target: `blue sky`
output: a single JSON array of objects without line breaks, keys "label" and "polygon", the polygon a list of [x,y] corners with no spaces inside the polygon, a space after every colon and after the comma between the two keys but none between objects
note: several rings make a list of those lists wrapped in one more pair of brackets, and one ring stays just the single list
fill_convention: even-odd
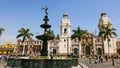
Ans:
[{"label": "blue sky", "polygon": [[118,37],[120,37],[120,33],[119,28],[120,30],[120,23],[119,25],[120,19],[120,0],[0,0],[0,27],[4,28],[5,30],[2,35],[0,39],[0,44],[2,44],[6,42],[11,42],[16,43],[16,37],[18,33],[17,31],[21,28],[30,28],[30,33],[31,31],[34,35],[34,40],[37,33],[42,34],[44,30],[39,27],[43,22],[44,12],[40,9],[46,6],[48,6],[49,10],[48,12],[49,14],[49,20],[50,18],[49,24],[53,25],[51,29],[55,31],[54,32],[55,34],[59,34],[60,30],[59,31],[60,22],[64,13],[66,12],[69,16],[69,18],[71,22],[72,26],[71,25],[71,30],[76,29],[79,25],[81,28],[82,29],[87,29],[89,32],[94,33],[96,29],[97,34],[98,33],[98,29],[97,27],[102,10],[104,10],[111,19],[113,26],[113,27],[117,29],[116,33],[118,34]]}]

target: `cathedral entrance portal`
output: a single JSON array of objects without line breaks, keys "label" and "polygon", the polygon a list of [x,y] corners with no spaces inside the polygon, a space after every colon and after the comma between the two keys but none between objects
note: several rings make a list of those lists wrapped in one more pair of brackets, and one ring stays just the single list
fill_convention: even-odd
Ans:
[{"label": "cathedral entrance portal", "polygon": [[74,54],[77,55],[78,55],[78,48],[74,48]]},{"label": "cathedral entrance portal", "polygon": [[86,46],[85,52],[86,50],[86,55],[90,55],[90,46]]},{"label": "cathedral entrance portal", "polygon": [[98,48],[98,55],[102,55],[102,49],[100,48]]},{"label": "cathedral entrance portal", "polygon": [[120,56],[120,49],[117,49],[117,54],[118,52]]}]

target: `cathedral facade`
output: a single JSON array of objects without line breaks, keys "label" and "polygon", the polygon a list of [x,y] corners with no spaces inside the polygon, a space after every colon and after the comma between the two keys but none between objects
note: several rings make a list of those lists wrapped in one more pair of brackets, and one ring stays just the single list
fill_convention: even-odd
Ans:
[{"label": "cathedral facade", "polygon": [[[105,54],[106,55],[111,54],[115,54],[117,53],[116,42],[117,38],[113,36],[114,37],[110,38],[109,44],[108,46],[108,42],[107,40],[103,40],[103,41],[102,43],[102,39],[96,35],[93,34],[88,32],[88,36],[86,40],[81,40],[81,44],[79,44],[79,42],[77,38],[72,40],[71,39],[71,33],[70,35],[71,28],[71,24],[67,14],[63,14],[63,19],[61,21],[60,25],[60,29],[59,42],[58,40],[57,44],[54,43],[55,42],[50,42],[52,43],[48,46],[50,46],[48,50],[52,52],[55,52],[56,54],[67,55],[73,54],[75,53],[81,55],[101,55]],[[104,26],[106,27],[108,24],[111,29],[112,27],[112,23],[110,19],[107,15],[107,13],[103,12],[102,11],[101,16],[99,20],[98,27],[99,31],[101,31],[101,27]],[[57,48],[54,48],[54,46],[57,46]],[[53,43],[56,45],[52,45]],[[52,48],[50,47],[52,46]]]},{"label": "cathedral facade", "polygon": [[[117,53],[116,46],[116,37],[114,37],[110,38],[109,44],[108,46],[108,42],[109,41],[105,40],[102,42],[101,38],[96,35],[93,34],[88,32],[87,39],[83,40],[81,40],[81,44],[79,44],[79,42],[77,38],[71,40],[71,23],[69,18],[67,14],[65,13],[64,12],[63,17],[60,23],[60,34],[52,40],[48,41],[48,54],[49,56],[52,52],[54,56],[55,55],[60,55],[65,56],[73,54],[81,56],[82,55],[96,55],[111,54],[115,54]],[[22,43],[21,42],[23,41],[18,40],[18,52],[22,52],[21,53],[29,55],[30,54],[40,54],[40,51],[42,47],[42,42],[41,40],[37,40],[37,41],[31,39],[31,40],[26,41]],[[103,13],[102,11],[101,16],[99,20],[98,27],[99,31],[101,31],[101,27],[103,26],[110,25],[110,28],[112,28],[112,23],[110,19],[104,11]]]}]

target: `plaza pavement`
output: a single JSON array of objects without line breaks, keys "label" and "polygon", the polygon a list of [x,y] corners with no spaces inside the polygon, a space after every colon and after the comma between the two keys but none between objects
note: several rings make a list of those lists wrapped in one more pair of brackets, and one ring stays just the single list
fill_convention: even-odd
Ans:
[{"label": "plaza pavement", "polygon": [[0,62],[0,68],[5,68],[6,62]]},{"label": "plaza pavement", "polygon": [[[110,58],[108,61],[107,63],[104,59],[103,63],[98,63],[96,64],[94,63],[95,61],[93,58],[91,64],[88,62],[88,59],[80,59],[79,62],[86,65],[87,67],[88,65],[88,68],[120,68],[120,59],[115,59],[115,66],[112,65],[112,60]],[[83,68],[87,68],[86,67],[83,66]]]}]

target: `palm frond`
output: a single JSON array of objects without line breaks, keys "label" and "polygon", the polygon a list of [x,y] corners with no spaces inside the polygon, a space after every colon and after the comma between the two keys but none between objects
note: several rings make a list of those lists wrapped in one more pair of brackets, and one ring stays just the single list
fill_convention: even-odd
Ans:
[{"label": "palm frond", "polygon": [[23,34],[19,34],[15,37],[18,38],[20,37],[23,36]]},{"label": "palm frond", "polygon": [[105,38],[103,39],[106,40],[106,38],[111,38],[109,37],[113,38],[111,37],[116,36],[118,35],[113,31],[117,31],[116,30],[115,28],[111,28],[108,24],[107,27],[102,27],[102,29],[101,27],[102,31],[100,31],[98,36],[101,37]]},{"label": "palm frond", "polygon": [[5,30],[2,28],[0,28],[0,37],[3,32]]},{"label": "palm frond", "polygon": [[77,30],[72,30],[73,32],[72,36],[71,34],[71,39],[75,39],[76,37],[80,42],[81,40],[83,37],[83,36],[86,32],[85,31],[80,29],[80,27],[77,27]]},{"label": "palm frond", "polygon": [[33,37],[33,33],[29,33],[30,29],[26,29],[22,28],[19,30],[17,31],[21,34],[18,34],[16,38],[23,37],[22,43],[23,42],[26,40],[31,38],[32,35]]}]

